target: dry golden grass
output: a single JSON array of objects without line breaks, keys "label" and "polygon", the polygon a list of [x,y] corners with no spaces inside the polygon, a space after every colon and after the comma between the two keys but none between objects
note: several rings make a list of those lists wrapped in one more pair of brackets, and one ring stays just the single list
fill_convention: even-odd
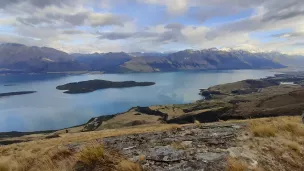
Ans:
[{"label": "dry golden grass", "polygon": [[178,150],[187,148],[182,144],[179,142],[173,142],[172,144],[171,142],[171,147],[175,148],[173,149],[178,149]]},{"label": "dry golden grass", "polygon": [[138,164],[136,163],[131,162],[126,160],[122,160],[117,167],[117,170],[120,171],[143,171],[142,167]]},{"label": "dry golden grass", "polygon": [[249,146],[253,153],[257,155],[259,166],[265,170],[273,171],[280,170],[286,170],[301,171],[304,167],[304,163],[302,162],[304,158],[303,148],[304,142],[304,127],[301,121],[301,116],[296,116],[294,117],[279,117],[269,118],[253,119],[249,121],[250,125],[249,130],[252,134],[252,138],[249,138],[247,142],[242,142],[243,144]]},{"label": "dry golden grass", "polygon": [[285,141],[284,143],[289,149],[294,151],[298,153],[302,152],[301,151],[301,147],[299,143],[291,141]]},{"label": "dry golden grass", "polygon": [[254,122],[253,121],[250,125],[250,129],[254,136],[261,137],[274,137],[276,134],[276,130],[273,126],[269,125],[265,125]]},{"label": "dry golden grass", "polygon": [[[48,139],[41,139],[38,136],[38,140],[23,143],[7,145],[8,146],[0,146],[0,171],[42,171],[40,170],[49,171],[72,171],[77,161],[91,159],[101,154],[101,152],[95,149],[91,151],[86,148],[89,151],[83,151],[79,153],[83,154],[81,159],[79,158],[80,154],[76,153],[65,148],[65,145],[72,143],[85,143],[106,137],[123,135],[130,134],[150,132],[160,131],[179,128],[181,126],[177,125],[158,124],[156,125],[151,125],[139,126],[121,129],[117,129],[89,132],[62,134],[60,138]],[[105,149],[105,155],[109,157],[110,156],[119,156],[114,152],[110,152]],[[120,161],[116,161],[116,165],[118,166]],[[87,154],[91,157],[83,157]],[[121,156],[119,160],[123,160]],[[89,147],[93,145],[90,143]],[[112,157],[110,160],[114,161]],[[91,152],[93,151],[93,155]]]},{"label": "dry golden grass", "polygon": [[11,170],[9,164],[6,162],[1,162],[0,165],[0,171],[10,171]]},{"label": "dry golden grass", "polygon": [[79,161],[87,165],[91,165],[95,163],[104,158],[105,153],[104,148],[102,145],[91,145],[82,150],[79,154]]},{"label": "dry golden grass", "polygon": [[[47,171],[74,171],[76,165],[81,166],[88,166],[96,168],[110,168],[114,171],[141,171],[142,169],[139,164],[133,163],[126,160],[118,153],[109,149],[105,149],[99,144],[95,144],[97,139],[101,139],[105,137],[116,136],[130,134],[150,132],[161,131],[172,129],[177,129],[182,126],[178,125],[156,124],[158,125],[145,125],[120,129],[105,130],[92,132],[78,133],[61,134],[59,138],[44,140],[46,139],[29,142],[9,145],[0,147],[0,171],[38,171],[42,170]],[[245,130],[250,138],[246,141],[241,141],[242,145],[249,146],[252,151],[257,155],[259,165],[257,166],[267,170],[301,170],[304,166],[303,160],[304,158],[303,150],[304,140],[304,127],[301,123],[300,117],[278,117],[274,118],[255,119],[240,121],[249,123],[249,130]],[[246,162],[232,158],[228,159],[227,171],[237,171],[248,170],[248,165]],[[66,145],[71,143],[86,144],[86,146],[79,152],[72,151],[66,148]],[[139,161],[145,160],[145,156],[141,156]],[[180,144],[176,144],[176,148],[182,148]],[[95,142],[91,144],[87,142]]]},{"label": "dry golden grass", "polygon": [[301,122],[299,117],[291,117],[285,116],[287,117],[282,117],[255,119],[250,120],[250,129],[252,133],[256,136],[261,137],[272,137],[276,135],[276,133],[283,134],[289,134],[289,135],[298,137],[300,136],[304,136],[304,126]]},{"label": "dry golden grass", "polygon": [[194,120],[194,124],[199,125],[201,124],[200,121],[196,120]]},{"label": "dry golden grass", "polygon": [[248,165],[244,162],[240,160],[230,157],[227,160],[227,166],[226,170],[229,171],[247,171],[248,169]]},{"label": "dry golden grass", "polygon": [[123,157],[123,156],[116,151],[108,149],[104,149],[103,145],[97,144],[93,144],[89,145],[85,148],[78,154],[77,167],[80,170],[87,170],[89,167],[89,170],[103,170],[108,171],[106,170],[113,171],[141,171],[142,169],[140,165],[126,160]]}]

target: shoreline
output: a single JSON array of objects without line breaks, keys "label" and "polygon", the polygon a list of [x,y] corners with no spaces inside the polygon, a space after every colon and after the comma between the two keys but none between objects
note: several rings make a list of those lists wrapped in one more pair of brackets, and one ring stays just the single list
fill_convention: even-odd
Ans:
[{"label": "shoreline", "polygon": [[[94,123],[100,126],[103,122],[105,123],[110,119],[102,119],[105,118],[119,118],[116,116],[124,115],[128,114],[135,111],[135,112],[150,115],[164,115],[160,113],[165,113],[161,107],[177,108],[175,109],[181,108],[184,106],[194,106],[200,103],[210,102],[210,99],[207,98],[206,100],[198,100],[192,103],[180,104],[160,105],[144,107],[132,107],[128,110],[124,112],[108,115],[104,115],[96,117],[90,119],[85,123],[78,125],[64,128],[56,130],[52,130],[53,132],[76,128],[83,127],[90,125],[93,120],[97,120],[99,121]],[[224,87],[228,85],[232,85],[237,83],[231,83],[218,85],[210,87],[207,89],[201,89],[197,91],[203,96],[202,92],[208,90],[208,92],[212,97],[211,101],[216,99],[233,98],[234,96],[238,97],[239,95],[244,96],[249,96],[253,93],[258,93],[260,88],[250,88],[246,91],[236,91],[234,90],[228,93],[220,93],[214,90],[218,87]],[[272,77],[268,77],[259,79],[256,79],[256,81],[268,82],[277,81],[282,82],[282,80],[289,80],[285,82],[292,82],[292,79],[298,83],[294,86],[304,85],[300,80],[304,80],[304,72],[297,72],[295,73],[280,74],[276,74]],[[9,134],[13,132],[22,133],[33,134],[38,133],[43,131],[22,132],[16,131],[10,132],[1,132],[0,134]],[[171,118],[171,120],[166,120],[167,123],[173,123],[180,122],[181,119],[177,117],[178,118]],[[229,103],[237,103],[246,102],[246,100],[239,100],[239,102],[230,99]],[[274,86],[274,85],[266,83],[265,86],[263,82],[264,89],[270,86]],[[234,116],[234,118],[244,119],[238,116]],[[155,114],[155,111],[162,111],[158,114]],[[134,124],[141,124],[134,121],[133,125]],[[275,86],[279,86],[280,84],[279,82]],[[186,111],[191,109],[182,109]],[[298,76],[294,79],[295,74]],[[245,80],[239,82],[247,82]],[[293,86],[291,85],[284,85],[287,86]],[[186,114],[188,112],[183,112]],[[270,114],[269,116],[274,114]],[[215,111],[219,112],[218,110]],[[290,89],[293,90],[293,88]]]}]

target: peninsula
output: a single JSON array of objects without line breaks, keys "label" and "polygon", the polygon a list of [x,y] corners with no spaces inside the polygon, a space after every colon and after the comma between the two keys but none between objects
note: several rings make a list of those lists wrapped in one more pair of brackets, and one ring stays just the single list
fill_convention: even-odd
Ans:
[{"label": "peninsula", "polygon": [[14,92],[0,93],[0,97],[13,96],[17,95],[21,95],[34,93],[37,91],[17,91],[19,92]]}]

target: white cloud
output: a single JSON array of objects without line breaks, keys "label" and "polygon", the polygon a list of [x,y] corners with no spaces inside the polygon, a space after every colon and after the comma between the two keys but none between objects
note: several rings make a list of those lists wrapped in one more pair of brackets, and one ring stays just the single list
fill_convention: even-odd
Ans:
[{"label": "white cloud", "polygon": [[[304,6],[302,0],[290,0],[286,1],[280,0],[186,0],[63,0],[0,0],[0,42],[15,42],[30,45],[49,46],[71,52],[136,51],[151,50],[155,51],[180,50],[188,48],[232,47],[242,49],[254,49],[275,50],[304,53],[303,47],[304,29]],[[137,15],[141,14],[145,16],[145,9],[141,9],[136,6],[144,4],[158,7],[165,9],[163,17],[153,21],[153,16],[148,16],[142,21],[143,16],[130,16],[123,7],[131,8],[130,4],[134,5],[134,11],[140,11]],[[251,33],[273,32],[271,31],[288,30],[282,33],[267,37],[268,41],[263,41],[263,37],[254,37]],[[254,11],[251,16],[245,15],[240,19],[231,21],[225,21],[226,16],[234,16],[245,11]],[[215,25],[206,25],[202,22],[214,18],[223,18],[223,22]],[[187,21],[187,19],[195,20],[196,23]]]}]

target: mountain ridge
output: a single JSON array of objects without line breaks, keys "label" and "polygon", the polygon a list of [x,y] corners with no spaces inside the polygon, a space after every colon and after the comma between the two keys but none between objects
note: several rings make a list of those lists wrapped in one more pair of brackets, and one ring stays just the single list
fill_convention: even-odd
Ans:
[{"label": "mountain ridge", "polygon": [[216,70],[239,69],[271,69],[284,68],[288,66],[301,66],[300,61],[304,61],[304,57],[287,55],[275,52],[258,52],[254,53],[243,50],[231,50],[227,51],[215,48],[199,50],[188,49],[181,51],[170,53],[146,52],[148,53],[138,52],[133,52],[129,53],[123,52],[95,53],[88,54],[74,53],[70,54],[53,48],[45,47],[29,46],[13,43],[0,44],[0,68],[2,72],[14,70],[26,72],[38,72],[36,73],[51,72],[80,71],[101,71],[107,73],[143,72],[165,72],[172,71],[195,70]]}]

